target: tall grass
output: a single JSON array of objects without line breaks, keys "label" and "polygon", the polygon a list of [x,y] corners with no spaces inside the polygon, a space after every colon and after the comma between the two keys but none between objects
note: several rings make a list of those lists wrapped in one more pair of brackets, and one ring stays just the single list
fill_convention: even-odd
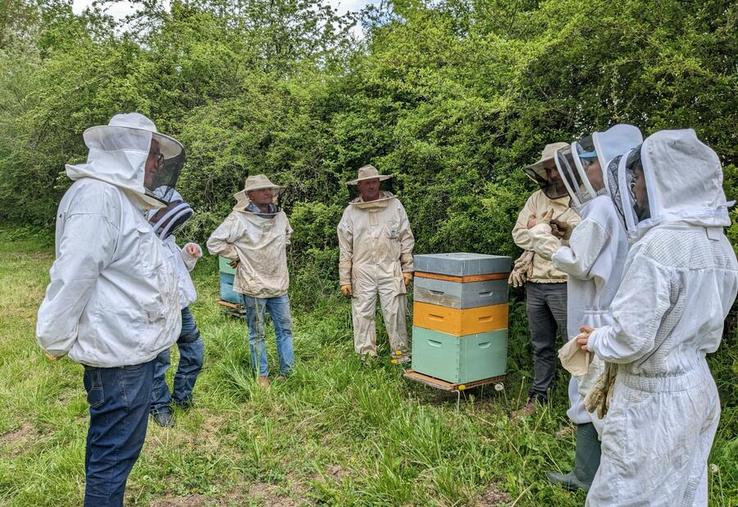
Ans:
[{"label": "tall grass", "polygon": [[[553,433],[566,423],[564,381],[559,382],[552,405],[526,420],[511,420],[507,414],[524,402],[530,371],[524,309],[518,301],[511,306],[510,373],[504,392],[474,390],[466,393],[458,411],[455,396],[404,380],[401,367],[390,364],[386,345],[377,363],[364,364],[353,354],[349,305],[335,294],[335,282],[310,273],[293,278],[294,301],[296,369],[292,377],[265,390],[256,386],[250,373],[245,323],[222,314],[217,304],[217,269],[213,259],[205,259],[195,272],[200,299],[192,308],[206,343],[206,365],[196,385],[196,408],[176,414],[176,426],[169,430],[150,424],[144,450],[128,481],[127,503],[131,505],[401,505],[438,506],[491,504],[527,506],[573,506],[584,504],[584,494],[573,494],[544,482],[545,470],[568,470],[573,462],[574,438],[556,439]],[[48,240],[27,235],[0,231],[0,372],[0,505],[79,506],[84,488],[84,443],[87,425],[87,410],[80,366],[65,360],[51,363],[44,358],[34,339],[35,312],[43,294],[54,252]],[[726,407],[712,458],[711,487],[712,506],[736,505],[738,496],[738,444],[735,439],[738,415],[731,400]],[[276,366],[273,331],[269,330],[269,362]],[[720,365],[722,375],[731,368],[726,359]],[[386,335],[380,324],[379,340],[386,344]]]}]

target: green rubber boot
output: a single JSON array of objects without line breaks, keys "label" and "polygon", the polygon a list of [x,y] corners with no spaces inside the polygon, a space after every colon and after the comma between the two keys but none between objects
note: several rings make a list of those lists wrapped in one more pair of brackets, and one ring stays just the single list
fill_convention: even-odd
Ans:
[{"label": "green rubber boot", "polygon": [[587,424],[577,425],[576,436],[575,464],[574,470],[566,474],[551,472],[546,474],[549,481],[556,484],[560,484],[567,489],[573,491],[580,489],[588,491],[591,485],[600,463],[601,451],[600,442],[596,431],[592,422]]}]

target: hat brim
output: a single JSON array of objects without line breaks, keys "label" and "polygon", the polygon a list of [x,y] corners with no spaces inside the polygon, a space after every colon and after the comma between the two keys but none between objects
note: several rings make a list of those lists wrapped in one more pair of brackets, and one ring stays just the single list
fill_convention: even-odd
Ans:
[{"label": "hat brim", "polygon": [[180,156],[184,150],[183,145],[178,141],[172,137],[165,134],[157,133],[152,133],[154,138],[159,142],[161,152],[166,160]]},{"label": "hat brim", "polygon": [[395,175],[374,175],[376,176],[372,176],[354,179],[347,182],[347,185],[355,185],[359,182],[369,180],[379,179],[380,182],[385,181],[392,178]]},{"label": "hat brim", "polygon": [[180,156],[184,150],[183,146],[179,141],[168,135],[143,129],[118,125],[114,126],[106,125],[98,125],[87,128],[84,132],[102,131],[112,133],[116,130],[126,130],[146,132],[152,135],[152,139],[158,140],[160,150],[165,160]]}]

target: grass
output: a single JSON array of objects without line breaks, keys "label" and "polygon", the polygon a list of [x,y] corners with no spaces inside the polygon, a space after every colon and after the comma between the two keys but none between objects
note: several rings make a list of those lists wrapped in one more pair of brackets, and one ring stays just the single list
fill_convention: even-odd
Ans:
[{"label": "grass", "polygon": [[[178,413],[175,429],[163,429],[151,423],[143,452],[128,481],[127,505],[177,506],[224,505],[402,505],[435,506],[469,505],[572,506],[584,504],[584,494],[573,494],[544,482],[545,470],[568,470],[573,461],[574,437],[557,440],[553,433],[566,424],[564,382],[559,382],[554,403],[527,420],[510,420],[508,413],[523,403],[530,374],[524,310],[519,302],[511,307],[510,371],[504,392],[488,389],[468,392],[457,411],[456,397],[402,379],[400,367],[389,364],[386,347],[378,362],[364,366],[352,352],[349,304],[332,294],[334,283],[306,270],[293,281],[293,291],[314,291],[321,296],[292,298],[309,301],[294,310],[295,347],[298,363],[294,376],[265,390],[257,387],[250,375],[245,325],[222,314],[216,304],[217,280],[215,261],[206,258],[195,272],[200,299],[192,308],[206,343],[206,365],[196,386],[196,408]],[[87,426],[87,411],[81,367],[67,360],[48,362],[36,344],[34,334],[36,310],[44,292],[54,251],[48,240],[23,231],[0,231],[0,392],[0,505],[79,506],[84,490],[84,444]],[[711,506],[738,506],[738,414],[734,400],[728,398],[712,458]],[[734,340],[715,367],[730,389],[736,348]],[[271,330],[270,364],[276,364]]]}]

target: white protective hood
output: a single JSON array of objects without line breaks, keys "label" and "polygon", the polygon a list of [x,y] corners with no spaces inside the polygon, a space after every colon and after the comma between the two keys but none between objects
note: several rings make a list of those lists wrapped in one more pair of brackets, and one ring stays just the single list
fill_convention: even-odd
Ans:
[{"label": "white protective hood", "polygon": [[145,166],[149,153],[152,139],[156,138],[160,144],[160,148],[165,160],[177,157],[183,152],[181,144],[169,136],[159,134],[153,122],[145,116],[138,113],[116,114],[107,125],[90,127],[82,134],[89,151],[86,163],[76,165],[66,164],[66,175],[74,181],[84,177],[91,177],[111,184],[123,189],[144,208],[160,208],[165,204],[147,194],[144,184]]},{"label": "white protective hood", "polygon": [[641,132],[637,127],[627,124],[618,124],[603,132],[596,132],[592,134],[592,139],[603,174],[603,180],[606,188],[609,195],[612,195],[609,184],[606,172],[609,164],[614,158],[625,153],[643,143],[643,137]]},{"label": "white protective hood", "polygon": [[[649,202],[650,218],[639,222],[633,213],[625,213],[626,225],[632,240],[637,240],[653,227],[665,223],[682,223],[707,227],[725,227],[730,225],[728,209],[734,202],[727,202],[723,189],[723,175],[720,160],[714,151],[699,140],[693,129],[660,131],[648,137],[641,146],[641,157]],[[626,175],[626,156],[620,162],[618,178],[621,188],[620,194],[624,200],[623,209],[633,211]]]},{"label": "white protective hood", "polygon": [[[640,130],[636,126],[625,124],[618,124],[603,132],[596,132],[559,150],[556,157],[556,164],[571,199],[573,208],[578,211],[587,203],[599,195],[611,194],[607,179],[607,168],[610,161],[617,156],[641,144],[643,140]],[[594,156],[599,163],[602,173],[604,188],[600,190],[595,189],[588,176],[583,158],[591,161]]]}]

